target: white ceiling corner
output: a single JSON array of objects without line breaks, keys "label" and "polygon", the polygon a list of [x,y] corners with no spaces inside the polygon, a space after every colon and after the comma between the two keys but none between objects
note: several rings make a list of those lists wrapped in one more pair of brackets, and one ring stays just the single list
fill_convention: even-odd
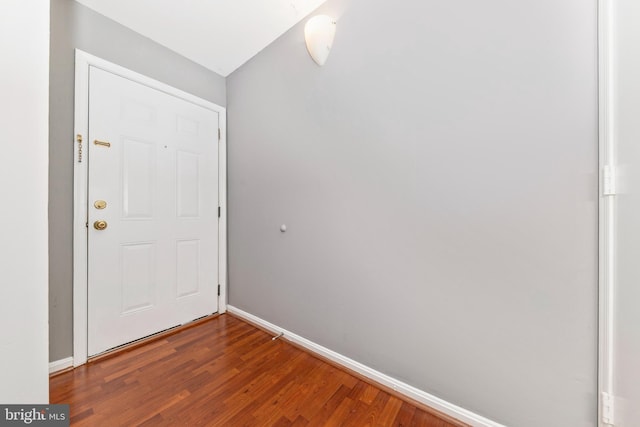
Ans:
[{"label": "white ceiling corner", "polygon": [[235,70],[327,0],[75,0],[80,3],[225,77]]}]

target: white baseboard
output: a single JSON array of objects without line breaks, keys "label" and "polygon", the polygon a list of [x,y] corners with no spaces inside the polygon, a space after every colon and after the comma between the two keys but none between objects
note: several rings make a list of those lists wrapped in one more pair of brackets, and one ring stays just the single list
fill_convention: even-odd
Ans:
[{"label": "white baseboard", "polygon": [[49,363],[49,374],[50,374],[66,369],[70,367],[73,367],[73,357],[67,357],[69,358],[62,359],[55,361]]},{"label": "white baseboard", "polygon": [[315,343],[264,320],[231,305],[227,305],[227,311],[232,314],[244,319],[272,332],[276,335],[283,334],[283,338],[303,347],[312,352],[360,374],[376,382],[392,389],[405,396],[461,421],[476,427],[505,427],[500,424],[423,391],[375,370],[349,358]]}]

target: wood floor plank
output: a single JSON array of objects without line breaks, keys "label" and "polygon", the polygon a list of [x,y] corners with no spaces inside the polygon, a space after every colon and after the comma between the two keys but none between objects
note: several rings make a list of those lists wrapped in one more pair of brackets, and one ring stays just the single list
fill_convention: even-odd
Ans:
[{"label": "wood floor plank", "polygon": [[417,427],[446,427],[447,424],[442,420],[430,414],[426,413],[422,411],[416,411],[411,422],[411,425]]},{"label": "wood floor plank", "polygon": [[296,392],[297,388],[295,382],[291,382],[283,387],[273,396],[269,399],[265,399],[265,402],[256,409],[251,412],[251,415],[256,419],[264,420],[264,424],[269,425],[276,419],[281,416],[285,416],[289,419],[292,419],[285,410],[286,398],[284,397]]},{"label": "wood floor plank", "polygon": [[360,401],[361,400],[367,404],[370,405],[372,404],[380,392],[381,391],[377,388],[369,384],[365,384],[365,389],[360,397]]},{"label": "wood floor plank", "polygon": [[399,427],[403,427],[410,426],[414,415],[417,409],[413,406],[406,402],[403,402],[399,412],[392,425]]},{"label": "wood floor plank", "polygon": [[310,411],[317,411],[327,398],[321,398],[320,388],[328,388],[328,393],[332,394],[337,388],[339,383],[337,381],[333,384],[333,388],[325,381],[327,365],[322,365],[314,364],[313,368],[305,375],[301,376],[289,389],[281,398],[281,405],[282,409],[289,419],[295,420],[299,417],[305,418],[303,414],[314,413]]},{"label": "wood floor plank", "polygon": [[309,422],[304,417],[300,416],[298,416],[294,421],[292,424],[292,427],[302,427],[307,426]]},{"label": "wood floor plank", "polygon": [[391,396],[385,405],[375,425],[379,427],[389,426],[393,425],[393,422],[396,418],[404,402],[396,397]]},{"label": "wood floor plank", "polygon": [[[321,411],[325,411],[325,405],[341,387],[347,390],[347,395],[357,382],[353,377],[347,375],[345,372],[337,370],[332,366],[327,364],[322,364],[321,376],[314,386],[314,388],[307,398],[298,402],[298,411],[308,420],[312,420]],[[352,380],[354,381],[345,381],[345,379]]]},{"label": "wood floor plank", "polygon": [[309,424],[310,426],[319,427],[327,425],[328,421],[332,416],[343,401],[348,398],[351,389],[341,384],[338,389],[324,405],[321,410],[312,417]]},{"label": "wood floor plank", "polygon": [[343,398],[339,404],[332,413],[323,425],[328,426],[336,426],[341,425],[343,421],[347,418],[352,408],[354,407],[355,403],[353,400],[348,397]]},{"label": "wood floor plank", "polygon": [[367,406],[365,410],[355,416],[351,417],[345,422],[345,426],[361,427],[374,426],[378,425],[381,415],[391,396],[383,392],[378,392],[371,404]]},{"label": "wood floor plank", "polygon": [[390,394],[385,391],[282,340],[272,340],[269,334],[230,315],[221,315],[171,335],[165,336],[55,376],[50,379],[50,403],[69,403],[72,426],[110,427],[123,426],[347,426],[399,426],[454,427],[462,424],[452,424]]}]

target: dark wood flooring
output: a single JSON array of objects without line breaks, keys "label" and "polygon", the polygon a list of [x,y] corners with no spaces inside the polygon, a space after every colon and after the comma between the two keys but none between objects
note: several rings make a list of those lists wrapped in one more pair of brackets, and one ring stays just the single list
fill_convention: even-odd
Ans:
[{"label": "dark wood flooring", "polygon": [[52,377],[50,381],[50,403],[70,403],[71,424],[75,426],[367,426],[416,426],[445,427],[463,425],[449,422],[400,399],[279,339],[274,341],[269,334],[230,315],[220,315],[191,328]]}]

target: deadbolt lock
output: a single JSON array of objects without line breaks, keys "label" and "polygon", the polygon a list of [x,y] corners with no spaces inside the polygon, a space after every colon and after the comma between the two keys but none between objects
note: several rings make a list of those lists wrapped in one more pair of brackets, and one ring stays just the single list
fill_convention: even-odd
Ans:
[{"label": "deadbolt lock", "polygon": [[103,230],[107,228],[107,222],[103,220],[97,220],[99,221],[95,221],[93,225],[96,230]]},{"label": "deadbolt lock", "polygon": [[106,201],[102,200],[98,200],[94,202],[94,207],[97,209],[105,209],[107,205]]}]

